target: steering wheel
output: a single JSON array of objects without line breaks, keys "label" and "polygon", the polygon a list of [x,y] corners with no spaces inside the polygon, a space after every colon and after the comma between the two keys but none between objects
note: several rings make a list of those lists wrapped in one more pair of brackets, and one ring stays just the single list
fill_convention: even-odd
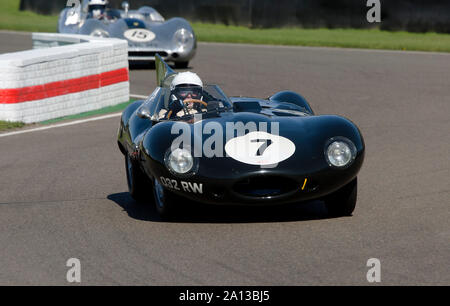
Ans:
[{"label": "steering wheel", "polygon": [[197,103],[201,104],[206,107],[207,107],[207,103],[201,100],[189,98],[190,99],[186,99],[182,102],[185,104],[192,103]]},{"label": "steering wheel", "polygon": [[[207,107],[208,104],[205,102],[201,100],[189,98],[183,101],[184,105],[183,110],[184,110],[186,115],[190,114],[186,107],[186,104],[191,103],[197,103],[203,105],[205,107]],[[171,109],[168,113],[167,118],[168,120],[172,116],[173,112]]]},{"label": "steering wheel", "polygon": [[[184,105],[183,104],[183,109],[185,113],[185,115],[189,115],[191,114],[189,109],[187,108],[187,104],[192,103],[202,105],[206,108],[207,107],[207,103],[201,100],[189,98],[183,101]],[[196,110],[200,112],[200,109],[196,109]]]}]

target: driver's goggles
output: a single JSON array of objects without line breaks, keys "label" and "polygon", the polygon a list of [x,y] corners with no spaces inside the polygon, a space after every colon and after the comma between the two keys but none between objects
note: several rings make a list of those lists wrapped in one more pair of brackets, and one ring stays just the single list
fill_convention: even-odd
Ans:
[{"label": "driver's goggles", "polygon": [[194,99],[199,99],[202,95],[202,89],[189,89],[179,88],[181,89],[177,89],[177,93],[176,93],[180,98],[184,99],[190,97]]}]

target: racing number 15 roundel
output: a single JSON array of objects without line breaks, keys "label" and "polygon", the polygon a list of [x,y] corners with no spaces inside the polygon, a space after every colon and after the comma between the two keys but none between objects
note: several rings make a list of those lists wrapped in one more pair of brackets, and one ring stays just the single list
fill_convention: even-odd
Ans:
[{"label": "racing number 15 roundel", "polygon": [[149,42],[153,40],[156,36],[154,33],[148,30],[140,28],[135,28],[137,29],[130,29],[124,32],[124,35],[128,40],[136,42]]},{"label": "racing number 15 roundel", "polygon": [[254,165],[273,165],[287,159],[293,155],[296,149],[295,144],[290,140],[284,137],[277,135],[275,135],[260,131],[254,131],[242,136],[231,139],[225,144],[225,151],[230,157],[243,163]]}]

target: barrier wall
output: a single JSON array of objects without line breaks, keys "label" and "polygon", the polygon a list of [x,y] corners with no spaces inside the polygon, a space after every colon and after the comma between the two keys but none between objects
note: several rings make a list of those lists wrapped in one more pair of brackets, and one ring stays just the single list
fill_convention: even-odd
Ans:
[{"label": "barrier wall", "polygon": [[89,36],[61,34],[33,33],[33,50],[11,53],[0,55],[0,120],[33,123],[98,109],[129,101],[128,45],[126,41],[117,39],[94,38]]}]

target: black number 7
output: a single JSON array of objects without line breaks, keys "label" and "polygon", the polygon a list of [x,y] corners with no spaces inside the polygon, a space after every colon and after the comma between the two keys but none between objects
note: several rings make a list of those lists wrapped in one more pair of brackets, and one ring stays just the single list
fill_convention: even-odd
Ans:
[{"label": "black number 7", "polygon": [[256,155],[258,156],[262,156],[265,150],[272,144],[272,140],[270,139],[253,139],[255,140],[251,140],[251,142],[258,142],[256,143],[262,142],[262,143],[258,150]]}]

